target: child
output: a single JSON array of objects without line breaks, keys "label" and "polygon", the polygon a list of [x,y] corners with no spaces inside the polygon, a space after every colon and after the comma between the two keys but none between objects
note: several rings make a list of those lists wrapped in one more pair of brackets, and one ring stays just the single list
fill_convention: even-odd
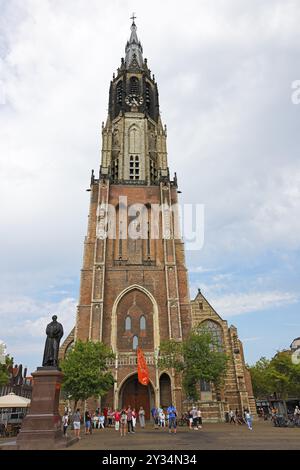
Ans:
[{"label": "child", "polygon": [[165,414],[163,409],[161,409],[160,412],[159,416],[160,422],[160,426],[164,428],[165,428]]}]

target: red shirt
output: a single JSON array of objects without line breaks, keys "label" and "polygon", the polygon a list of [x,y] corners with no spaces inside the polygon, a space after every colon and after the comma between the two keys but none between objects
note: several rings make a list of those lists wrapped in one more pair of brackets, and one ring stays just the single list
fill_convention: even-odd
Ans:
[{"label": "red shirt", "polygon": [[120,421],[120,413],[119,412],[115,412],[114,415],[115,421],[118,422]]}]

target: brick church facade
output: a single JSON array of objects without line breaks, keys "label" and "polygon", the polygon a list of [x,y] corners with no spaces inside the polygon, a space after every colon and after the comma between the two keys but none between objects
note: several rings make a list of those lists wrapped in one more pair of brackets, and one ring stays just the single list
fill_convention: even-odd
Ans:
[{"label": "brick church facade", "polygon": [[[101,341],[111,346],[117,358],[109,364],[115,379],[114,387],[101,401],[101,407],[108,406],[118,408],[129,405],[136,408],[144,406],[148,418],[153,405],[167,407],[172,400],[180,414],[190,406],[183,392],[180,376],[169,370],[160,370],[155,366],[161,341],[168,339],[184,340],[194,325],[203,322],[220,340],[230,359],[224,389],[216,394],[210,384],[201,383],[201,407],[204,419],[215,421],[224,419],[224,413],[230,409],[249,407],[255,412],[250,376],[245,366],[242,347],[234,327],[228,328],[227,322],[221,319],[200,292],[194,300],[190,300],[187,270],[185,263],[184,245],[182,239],[176,236],[176,219],[174,212],[163,209],[177,204],[178,191],[176,174],[172,180],[169,174],[166,143],[167,133],[160,116],[157,84],[143,56],[142,46],[137,36],[135,23],[133,18],[130,38],[126,45],[126,55],[110,83],[108,119],[102,130],[102,154],[99,178],[92,173],[88,227],[84,245],[83,265],[81,273],[80,296],[75,327],[63,343],[60,352],[62,358],[77,340]],[[148,386],[140,385],[137,379],[137,346],[142,348],[148,365],[150,381]],[[154,217],[153,206],[162,208],[158,217]],[[109,225],[113,236],[106,236]],[[130,227],[134,228],[134,236],[129,236]],[[111,224],[112,213],[115,224]],[[94,408],[100,406],[97,400]],[[160,234],[153,237],[154,232]]]}]

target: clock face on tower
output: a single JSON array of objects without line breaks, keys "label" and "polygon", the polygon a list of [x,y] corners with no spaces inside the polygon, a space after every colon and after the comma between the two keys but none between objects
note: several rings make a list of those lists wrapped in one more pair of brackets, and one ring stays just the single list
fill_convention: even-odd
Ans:
[{"label": "clock face on tower", "polygon": [[139,95],[135,94],[128,94],[125,99],[125,103],[133,108],[137,108],[139,106],[143,104],[143,97]]}]

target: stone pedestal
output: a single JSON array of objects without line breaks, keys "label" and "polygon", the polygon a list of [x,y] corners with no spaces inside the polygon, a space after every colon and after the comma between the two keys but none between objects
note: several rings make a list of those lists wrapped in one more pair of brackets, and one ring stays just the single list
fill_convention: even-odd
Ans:
[{"label": "stone pedestal", "polygon": [[53,367],[40,367],[32,374],[33,378],[33,391],[30,409],[23,422],[22,427],[16,442],[18,449],[23,450],[40,449],[44,450],[65,447],[69,444],[66,438],[63,437],[62,428],[62,420],[59,411],[59,401],[61,385],[63,376],[62,372]]}]

